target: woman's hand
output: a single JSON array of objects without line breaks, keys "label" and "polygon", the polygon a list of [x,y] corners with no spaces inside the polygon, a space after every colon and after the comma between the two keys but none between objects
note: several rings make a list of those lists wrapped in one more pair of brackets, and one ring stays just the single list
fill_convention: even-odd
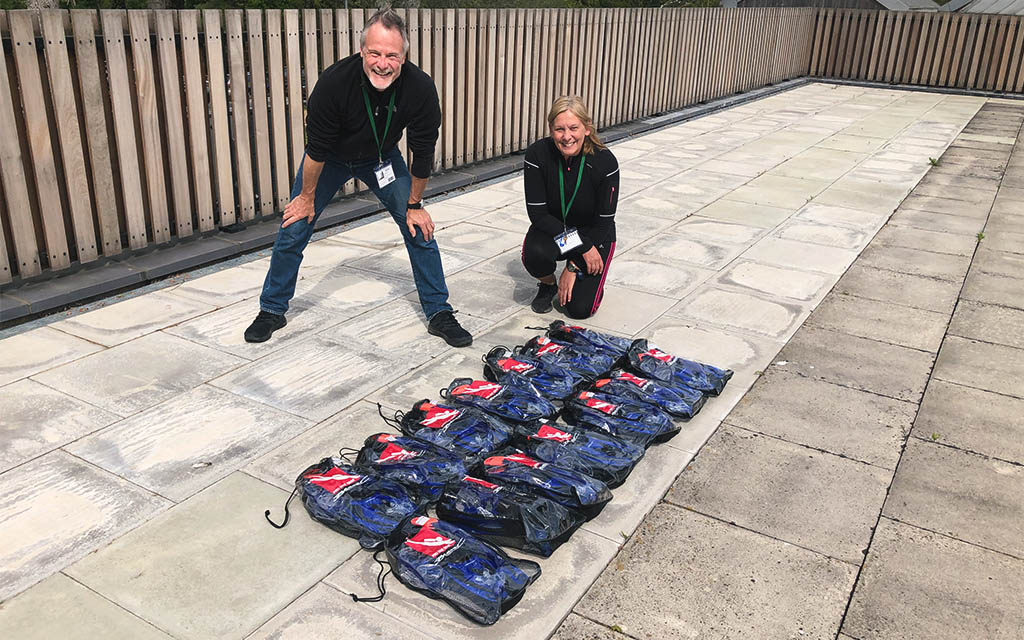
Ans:
[{"label": "woman's hand", "polygon": [[603,269],[603,261],[599,252],[595,246],[593,246],[588,250],[582,256],[586,263],[587,271],[590,275],[597,275],[601,273]]},{"label": "woman's hand", "polygon": [[560,276],[558,283],[558,295],[560,303],[563,307],[571,300],[572,290],[576,280],[576,273],[565,269]]}]

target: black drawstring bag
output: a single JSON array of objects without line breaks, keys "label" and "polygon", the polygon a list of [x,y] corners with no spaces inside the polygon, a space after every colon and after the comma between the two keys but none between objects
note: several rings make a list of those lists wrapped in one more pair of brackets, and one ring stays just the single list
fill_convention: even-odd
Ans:
[{"label": "black drawstring bag", "polygon": [[706,395],[702,392],[683,386],[676,386],[641,377],[621,369],[615,369],[604,378],[598,379],[593,386],[594,390],[619,399],[650,404],[663,410],[670,415],[688,420],[698,413],[706,401]]},{"label": "black drawstring bag", "polygon": [[725,370],[709,365],[676,357],[664,352],[649,344],[646,339],[637,339],[630,346],[627,353],[630,368],[647,377],[678,387],[687,387],[714,396],[719,395],[733,374],[731,370]]},{"label": "black drawstring bag", "polygon": [[603,353],[555,341],[545,336],[535,336],[524,345],[515,349],[514,354],[532,357],[558,366],[568,370],[581,377],[588,382],[592,382],[615,366],[615,358]]},{"label": "black drawstring bag", "polygon": [[613,496],[607,485],[603,482],[577,471],[561,467],[535,459],[518,450],[509,450],[503,454],[485,459],[480,469],[485,479],[531,494],[546,497],[561,505],[576,510],[588,520],[596,517]]},{"label": "black drawstring bag", "polygon": [[538,460],[580,472],[606,483],[612,489],[622,484],[645,453],[644,446],[601,432],[544,423],[535,423],[530,425],[517,425],[513,442],[515,446]]},{"label": "black drawstring bag", "polygon": [[476,407],[490,414],[515,423],[545,419],[556,414],[558,409],[538,392],[526,378],[510,377],[500,383],[464,378],[454,379],[447,389],[442,389],[439,393],[446,400],[465,406]]},{"label": "black drawstring bag", "polygon": [[610,434],[633,442],[645,447],[671,439],[680,431],[680,427],[674,424],[670,416],[656,407],[650,405],[626,401],[621,401],[609,396],[589,391],[583,391],[574,396],[571,401],[566,403],[563,414],[569,424]]},{"label": "black drawstring bag", "polygon": [[547,336],[559,342],[571,344],[588,349],[604,353],[614,359],[618,359],[624,356],[633,339],[616,336],[579,326],[569,325],[560,320],[554,320],[547,329]]},{"label": "black drawstring bag", "polygon": [[466,475],[465,463],[455,454],[429,442],[416,438],[385,433],[368,436],[358,454],[356,465],[358,469],[374,473],[402,484],[413,493],[423,496],[428,502],[435,502],[440,496],[446,483]]},{"label": "black drawstring bag", "polygon": [[465,461],[467,468],[475,466],[492,453],[501,449],[509,443],[512,436],[512,427],[501,420],[472,407],[456,407],[433,403],[425,399],[414,404],[411,411],[397,414],[393,420],[385,417],[385,421],[398,427],[403,434],[426,441],[456,454]]},{"label": "black drawstring bag", "polygon": [[552,400],[561,400],[573,394],[577,387],[585,381],[582,376],[562,367],[555,363],[523,355],[515,355],[509,348],[502,346],[495,346],[484,357],[484,377],[490,382],[500,382],[508,375],[519,375],[528,379],[542,396]]},{"label": "black drawstring bag", "polygon": [[438,517],[461,527],[472,534],[494,544],[517,549],[548,557],[585,522],[583,516],[544,497],[525,493],[466,475],[461,481],[449,483],[436,507]]},{"label": "black drawstring bag", "polygon": [[392,571],[403,584],[432,598],[444,600],[460,613],[475,623],[491,625],[521,600],[527,588],[541,573],[540,565],[532,561],[512,558],[496,547],[473,536],[458,526],[433,518],[418,516],[406,520],[388,537],[385,552]]},{"label": "black drawstring bag", "polygon": [[402,485],[389,479],[358,471],[341,458],[329,457],[307,468],[296,478],[294,490],[285,505],[285,519],[280,525],[270,520],[270,510],[264,512],[268,522],[277,528],[283,528],[289,521],[288,503],[298,493],[311,518],[340,533],[357,539],[364,549],[374,549],[380,547],[385,539],[406,517],[426,511],[426,501],[410,492]]}]

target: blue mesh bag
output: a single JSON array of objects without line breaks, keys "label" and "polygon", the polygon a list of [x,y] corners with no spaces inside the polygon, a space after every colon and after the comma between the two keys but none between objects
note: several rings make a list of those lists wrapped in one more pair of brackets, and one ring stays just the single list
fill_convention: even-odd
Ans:
[{"label": "blue mesh bag", "polygon": [[411,493],[401,484],[376,475],[359,472],[341,458],[328,457],[304,470],[296,479],[294,491],[286,503],[284,521],[279,525],[270,520],[270,510],[265,511],[265,517],[275,528],[283,528],[289,521],[288,503],[298,493],[311,518],[340,533],[357,539],[363,549],[375,549],[380,547],[388,535],[407,517],[425,511],[427,503],[422,498]]},{"label": "blue mesh bag", "polygon": [[679,387],[684,386],[714,396],[719,395],[733,374],[732,370],[723,369],[670,355],[649,344],[646,339],[638,339],[631,344],[627,353],[630,368],[647,377]]},{"label": "blue mesh bag", "polygon": [[537,460],[517,450],[509,450],[502,454],[485,459],[481,467],[484,479],[514,488],[524,492],[548,498],[561,505],[576,510],[588,520],[596,516],[612,498],[612,493],[605,483],[580,472]]},{"label": "blue mesh bag", "polygon": [[521,347],[516,347],[515,355],[532,357],[547,363],[551,363],[568,370],[581,377],[588,382],[592,382],[615,366],[615,358],[603,353],[576,346],[555,341],[545,336],[536,336]]},{"label": "blue mesh bag", "polygon": [[561,343],[572,344],[588,349],[604,353],[614,359],[618,359],[624,356],[633,339],[616,336],[575,325],[569,325],[560,320],[554,320],[547,329],[547,336]]},{"label": "blue mesh bag", "polygon": [[573,394],[578,386],[584,383],[584,377],[562,367],[555,363],[523,355],[515,355],[508,347],[498,346],[491,349],[484,357],[484,376],[488,381],[499,382],[509,375],[518,375],[527,378],[540,394],[549,399],[561,400]]},{"label": "blue mesh bag", "polygon": [[611,488],[621,485],[644,455],[644,446],[601,432],[544,423],[535,423],[530,425],[517,425],[513,442],[515,446],[538,460],[583,473],[604,482]]},{"label": "blue mesh bag", "polygon": [[394,420],[384,418],[390,424],[394,424],[405,435],[424,440],[456,454],[465,462],[467,467],[473,467],[489,455],[509,444],[513,432],[512,427],[501,420],[472,407],[457,407],[441,404],[436,404],[425,399],[416,403],[408,413],[397,412]]},{"label": "blue mesh bag", "polygon": [[475,407],[497,417],[514,423],[527,422],[544,419],[556,414],[558,410],[551,402],[544,398],[526,378],[509,376],[500,383],[466,378],[458,378],[453,380],[448,388],[440,391],[442,398],[458,405]]},{"label": "blue mesh bag", "polygon": [[417,438],[385,433],[368,436],[357,456],[356,468],[362,471],[370,472],[395,481],[405,486],[412,492],[421,496],[434,503],[440,496],[446,483],[451,480],[459,478],[466,474],[465,464],[457,455],[434,444]]},{"label": "blue mesh bag", "polygon": [[548,557],[578,529],[585,520],[582,515],[545,497],[525,493],[466,475],[461,481],[449,483],[436,507],[438,517],[461,527],[474,535],[491,543]]},{"label": "blue mesh bag", "polygon": [[392,571],[404,585],[433,598],[443,600],[468,619],[483,625],[491,625],[521,600],[527,588],[542,572],[537,562],[512,558],[493,545],[477,538],[457,525],[423,515],[407,519],[388,537],[385,553]]},{"label": "blue mesh bag", "polygon": [[621,369],[614,369],[607,377],[596,380],[593,386],[595,391],[620,399],[650,404],[663,410],[670,415],[688,420],[698,413],[706,401],[706,394],[684,386],[673,386],[669,383],[661,383],[651,379],[641,377]]},{"label": "blue mesh bag", "polygon": [[669,440],[680,431],[680,427],[676,426],[669,415],[652,405],[619,400],[613,397],[589,391],[583,391],[575,395],[571,401],[566,403],[563,414],[569,424],[592,430],[601,431],[638,444],[644,447]]}]

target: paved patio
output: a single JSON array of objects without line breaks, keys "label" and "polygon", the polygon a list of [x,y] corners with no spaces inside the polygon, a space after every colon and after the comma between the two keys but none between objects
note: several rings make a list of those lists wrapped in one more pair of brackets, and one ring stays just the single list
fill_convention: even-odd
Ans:
[{"label": "paved patio", "polygon": [[1024,144],[1016,142],[1024,112],[1022,101],[813,84],[614,145],[623,172],[617,244],[604,305],[586,326],[651,339],[663,349],[737,371],[728,388],[668,443],[653,448],[604,512],[551,557],[522,602],[491,628],[474,627],[442,603],[414,594],[392,579],[384,602],[354,604],[346,592],[372,593],[376,568],[367,552],[300,513],[280,532],[264,523],[263,509],[280,509],[299,470],[323,456],[383,429],[374,403],[403,410],[463,375],[479,375],[481,355],[492,345],[520,343],[556,315],[538,316],[527,308],[535,288],[517,260],[527,221],[518,177],[430,204],[458,316],[477,338],[471,349],[454,350],[425,333],[401,239],[389,218],[346,227],[309,246],[289,325],[262,346],[242,342],[267,265],[266,255],[167,281],[164,286],[0,333],[0,600],[0,637],[47,637],[73,629],[83,638],[272,638],[317,636],[431,638],[834,638],[1021,637],[1024,621],[1011,595],[1024,591],[1024,449],[1019,445],[1024,411]]}]

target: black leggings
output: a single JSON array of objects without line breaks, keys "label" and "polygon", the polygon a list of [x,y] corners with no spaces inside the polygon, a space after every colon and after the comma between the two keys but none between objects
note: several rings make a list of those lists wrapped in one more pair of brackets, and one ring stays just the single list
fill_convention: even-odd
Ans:
[{"label": "black leggings", "polygon": [[[605,281],[616,243],[612,242],[596,245],[603,262],[603,271],[596,275],[586,274],[586,263],[580,254],[571,260],[582,272],[577,274],[570,301],[565,308],[566,314],[572,319],[584,319],[593,315],[598,309],[602,300]],[[554,274],[558,261],[565,260],[553,238],[531,227],[525,237],[522,248],[522,263],[531,276],[540,279]]]}]

